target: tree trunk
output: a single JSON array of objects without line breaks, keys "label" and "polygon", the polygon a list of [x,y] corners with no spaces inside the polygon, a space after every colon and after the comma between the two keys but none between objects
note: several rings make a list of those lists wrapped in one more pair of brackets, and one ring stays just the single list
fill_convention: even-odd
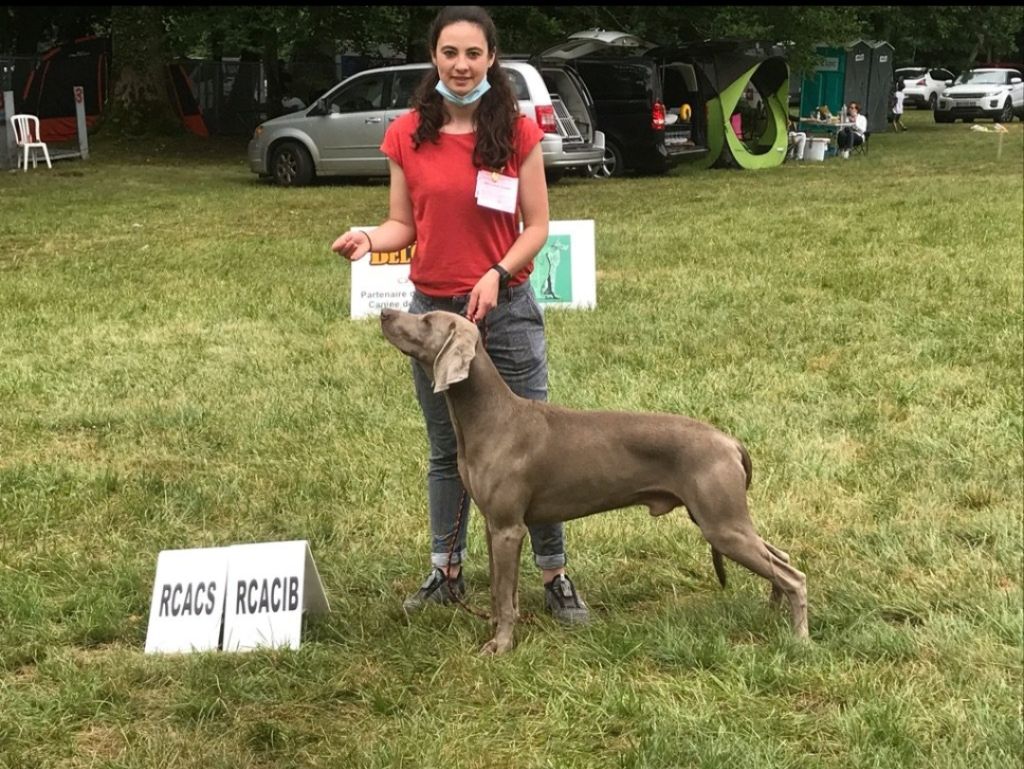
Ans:
[{"label": "tree trunk", "polygon": [[111,11],[112,62],[112,84],[110,104],[107,120],[116,132],[128,137],[181,134],[184,128],[172,105],[169,78],[166,69],[168,63],[161,6],[113,5]]},{"label": "tree trunk", "polygon": [[262,59],[267,86],[266,101],[265,109],[268,117],[277,117],[283,113],[282,98],[285,94],[279,58],[279,44],[278,35],[275,29],[269,28],[264,33]]},{"label": "tree trunk", "polygon": [[981,50],[984,43],[984,35],[981,33],[976,33],[976,41],[967,59],[965,68],[970,68],[976,66],[977,61],[977,57]]}]

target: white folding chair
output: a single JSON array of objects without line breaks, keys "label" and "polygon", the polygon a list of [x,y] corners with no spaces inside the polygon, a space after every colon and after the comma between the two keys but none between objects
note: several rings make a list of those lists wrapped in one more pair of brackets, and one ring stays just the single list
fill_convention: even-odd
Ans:
[{"label": "white folding chair", "polygon": [[29,114],[16,114],[11,118],[18,147],[23,148],[23,157],[18,159],[18,164],[23,166],[27,173],[30,154],[32,160],[33,168],[37,167],[36,148],[41,148],[48,167],[52,169],[52,166],[46,143],[41,141],[39,120],[37,116]]}]

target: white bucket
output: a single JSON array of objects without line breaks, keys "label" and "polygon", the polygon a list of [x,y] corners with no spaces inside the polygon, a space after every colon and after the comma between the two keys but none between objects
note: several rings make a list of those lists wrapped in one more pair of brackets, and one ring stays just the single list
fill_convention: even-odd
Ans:
[{"label": "white bucket", "polygon": [[808,139],[808,145],[805,150],[805,160],[823,162],[830,142],[828,138],[815,137]]}]

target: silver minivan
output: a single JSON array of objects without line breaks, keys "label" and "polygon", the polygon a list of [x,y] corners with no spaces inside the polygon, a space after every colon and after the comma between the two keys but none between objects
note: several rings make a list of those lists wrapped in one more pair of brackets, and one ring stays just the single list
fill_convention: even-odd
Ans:
[{"label": "silver minivan", "polygon": [[[379,150],[387,125],[408,110],[412,95],[431,63],[418,63],[367,70],[345,79],[305,110],[277,117],[258,125],[247,148],[250,170],[283,186],[305,185],[318,176],[370,177],[388,175],[387,159]],[[541,145],[547,176],[553,180],[566,169],[581,168],[601,160],[604,154],[604,134],[596,129],[591,97],[580,79],[570,71],[541,75],[535,67],[525,61],[505,61],[501,64],[511,81],[522,113],[536,120],[545,133]]]}]

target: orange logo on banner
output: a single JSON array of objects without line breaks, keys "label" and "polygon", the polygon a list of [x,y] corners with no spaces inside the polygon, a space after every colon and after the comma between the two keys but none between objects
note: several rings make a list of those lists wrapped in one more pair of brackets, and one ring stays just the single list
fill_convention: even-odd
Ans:
[{"label": "orange logo on banner", "polygon": [[370,257],[370,266],[409,264],[414,256],[416,244],[415,243],[405,248],[397,251],[381,252],[371,252]]}]

